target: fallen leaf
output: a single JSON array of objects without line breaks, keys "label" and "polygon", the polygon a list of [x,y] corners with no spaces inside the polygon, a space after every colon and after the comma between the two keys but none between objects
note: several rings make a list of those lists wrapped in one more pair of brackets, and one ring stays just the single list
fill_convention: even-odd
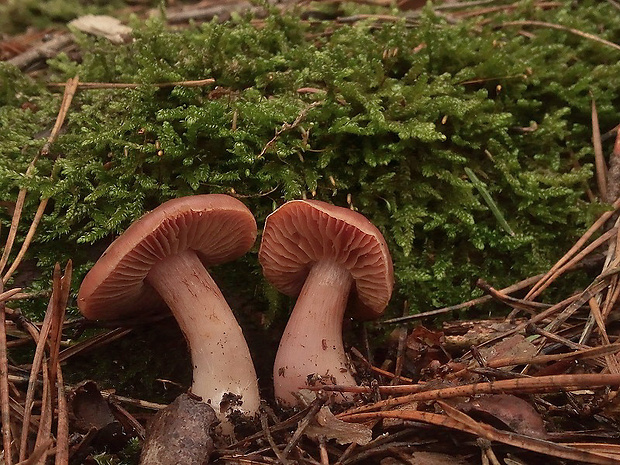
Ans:
[{"label": "fallen leaf", "polygon": [[500,422],[511,430],[529,437],[540,438],[546,438],[547,434],[543,419],[533,406],[528,402],[518,397],[511,395],[499,394],[497,395],[484,395],[468,401],[462,402],[456,405],[459,410],[471,416],[482,420],[488,423],[495,423]]},{"label": "fallen leaf", "polygon": [[132,32],[131,28],[122,24],[118,19],[104,15],[87,15],[77,18],[68,24],[82,32],[105,38],[116,44],[121,44],[127,42]]},{"label": "fallen leaf", "polygon": [[381,460],[380,465],[400,465],[404,464],[415,465],[467,465],[471,463],[458,456],[454,456],[446,454],[422,451],[420,451],[411,453],[411,457],[402,456],[398,459],[389,457]]},{"label": "fallen leaf", "polygon": [[[486,360],[487,362],[496,359],[519,358],[536,356],[537,348],[522,335],[517,334],[505,339],[487,348],[481,348],[480,353]],[[515,367],[509,366],[501,369],[508,371]]]},{"label": "fallen leaf", "polygon": [[372,431],[370,427],[364,424],[345,422],[336,418],[328,407],[324,405],[316,416],[315,422],[309,425],[304,432],[306,436],[317,439],[320,435],[328,439],[334,439],[340,444],[346,444],[355,443],[359,445],[364,445],[369,443],[372,438]]},{"label": "fallen leaf", "polygon": [[108,403],[102,396],[95,382],[91,381],[85,381],[76,387],[68,396],[68,404],[74,428],[80,432],[92,435],[91,442],[96,449],[105,448],[109,450],[119,450],[123,448],[128,439],[127,435],[123,432],[121,424],[116,419]]}]

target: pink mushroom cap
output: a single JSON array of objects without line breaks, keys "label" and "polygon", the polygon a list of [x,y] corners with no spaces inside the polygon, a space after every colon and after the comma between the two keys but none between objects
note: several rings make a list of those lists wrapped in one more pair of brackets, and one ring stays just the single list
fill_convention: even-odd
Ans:
[{"label": "pink mushroom cap", "polygon": [[286,203],[267,217],[260,248],[259,257],[265,278],[283,294],[294,297],[299,294],[314,263],[324,259],[334,260],[348,269],[354,279],[353,296],[349,308],[355,317],[362,320],[378,318],[382,315],[391,297],[394,284],[393,264],[389,250],[382,233],[363,215],[350,209],[315,200],[295,200]]}]

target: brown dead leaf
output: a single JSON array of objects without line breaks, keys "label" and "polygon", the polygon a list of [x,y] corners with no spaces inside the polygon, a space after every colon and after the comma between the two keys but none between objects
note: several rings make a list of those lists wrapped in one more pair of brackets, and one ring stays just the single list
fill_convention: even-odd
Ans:
[{"label": "brown dead leaf", "polygon": [[513,321],[502,318],[496,319],[467,321],[449,321],[443,323],[443,329],[445,336],[445,348],[450,353],[455,352],[469,350],[471,346],[477,346],[493,338],[499,334],[503,334],[508,331],[514,328],[525,320],[521,319]]},{"label": "brown dead leaf", "polygon": [[380,465],[401,465],[404,463],[411,465],[467,465],[471,463],[460,457],[433,452],[419,451],[411,453],[411,457],[402,456],[397,459],[390,457],[381,460]]},{"label": "brown dead leaf", "polygon": [[545,438],[547,435],[543,419],[530,403],[518,397],[511,395],[498,394],[481,396],[474,399],[457,404],[456,408],[469,415],[495,425],[500,422],[511,430],[529,437],[540,438]]},{"label": "brown dead leaf", "polygon": [[108,403],[101,394],[95,382],[91,381],[85,381],[76,387],[68,396],[68,404],[73,427],[78,431],[85,433],[89,433],[93,436],[91,442],[95,448],[103,447],[113,451],[121,449],[126,443],[128,439],[126,435],[123,431],[119,421],[117,421]]},{"label": "brown dead leaf", "polygon": [[323,436],[328,439],[334,439],[340,444],[348,444],[355,443],[359,445],[364,445],[369,443],[372,438],[372,431],[370,427],[364,424],[360,424],[345,422],[336,418],[327,406],[323,406],[316,416],[315,422],[311,424],[305,429],[304,433],[307,437],[318,439],[319,436]]},{"label": "brown dead leaf", "polygon": [[433,362],[438,360],[441,364],[447,362],[448,358],[441,347],[444,342],[444,336],[442,331],[432,331],[422,326],[416,326],[408,336],[406,342],[406,350],[407,362],[415,365],[415,371],[419,371],[427,367]]},{"label": "brown dead leaf", "polygon": [[[489,347],[480,349],[480,353],[487,362],[496,359],[519,358],[536,356],[537,348],[522,335],[516,334],[508,338],[504,339]],[[504,370],[510,370],[514,367],[505,367]]]}]

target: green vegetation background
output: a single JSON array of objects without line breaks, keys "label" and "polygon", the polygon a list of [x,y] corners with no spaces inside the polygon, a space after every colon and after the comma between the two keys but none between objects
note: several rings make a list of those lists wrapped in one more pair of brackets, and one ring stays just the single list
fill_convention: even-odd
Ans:
[{"label": "green vegetation background", "polygon": [[[173,197],[202,193],[235,193],[251,208],[260,227],[266,215],[286,200],[308,196],[345,206],[349,203],[373,221],[385,234],[394,258],[397,286],[391,312],[399,315],[405,298],[414,312],[467,300],[478,292],[472,284],[480,276],[501,287],[543,270],[566,250],[605,206],[588,199],[587,188],[594,189],[590,99],[595,98],[603,132],[620,123],[620,51],[565,31],[525,27],[532,34],[521,34],[516,26],[499,27],[505,21],[520,19],[544,21],[568,26],[617,43],[620,38],[618,12],[609,2],[583,1],[543,10],[524,0],[480,26],[478,17],[451,25],[427,7],[415,20],[361,21],[346,25],[320,19],[302,20],[299,12],[273,13],[260,21],[240,15],[225,23],[212,22],[174,29],[157,19],[130,21],[134,39],[123,46],[78,34],[80,61],[63,54],[50,61],[47,72],[31,77],[2,62],[0,68],[0,202],[14,202],[20,187],[30,190],[19,236],[22,240],[42,196],[51,199],[28,256],[44,276],[31,286],[46,288],[53,262],[73,259],[76,265],[75,287],[106,245],[144,212]],[[44,143],[58,111],[62,93],[45,87],[46,81],[63,81],[78,74],[81,81],[141,83],[135,90],[83,90],[76,95],[62,134],[47,158],[38,160],[33,176],[24,176],[28,165]],[[262,281],[255,251],[238,264],[214,271],[221,281],[258,302],[270,321],[285,304]],[[150,84],[215,77],[217,87],[160,89]],[[326,6],[323,14],[347,14],[361,7]],[[281,127],[299,118],[299,123],[269,142]],[[3,232],[11,224],[8,210],[0,210]],[[17,3],[9,2],[3,9],[19,10]],[[381,12],[403,16],[390,8]]]}]

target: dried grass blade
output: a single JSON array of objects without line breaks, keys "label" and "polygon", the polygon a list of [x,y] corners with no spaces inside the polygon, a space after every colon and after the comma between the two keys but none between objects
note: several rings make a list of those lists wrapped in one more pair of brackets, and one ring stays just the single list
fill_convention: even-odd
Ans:
[{"label": "dried grass blade", "polygon": [[57,365],[57,395],[58,411],[57,422],[56,441],[57,439],[55,462],[56,465],[68,465],[69,461],[69,429],[68,410],[63,377],[61,368],[59,362]]},{"label": "dried grass blade", "polygon": [[33,239],[49,199],[42,199],[22,245],[15,259],[6,273],[3,278],[3,282],[6,283],[20,264],[28,249]]},{"label": "dried grass blade", "polygon": [[59,355],[59,362],[63,362],[77,354],[108,343],[121,338],[133,331],[132,328],[116,328],[118,329],[111,330],[105,333],[94,336],[87,340],[80,342],[61,351]]},{"label": "dried grass blade", "polygon": [[620,199],[617,199],[612,205],[612,210],[603,213],[563,257],[558,260],[551,268],[532,288],[525,297],[524,300],[532,300],[540,293],[538,290],[556,271],[573,257],[593,235],[600,228],[620,209]]},{"label": "dried grass blade", "polygon": [[599,198],[603,201],[608,201],[607,179],[608,173],[602,146],[597,108],[596,107],[595,99],[592,96],[591,107],[592,133],[592,140],[595,159],[595,163],[597,183],[599,191]]},{"label": "dried grass blade", "polygon": [[31,417],[34,400],[34,393],[37,379],[42,363],[48,334],[50,330],[52,317],[51,306],[54,298],[60,291],[60,266],[56,264],[53,274],[53,289],[44,320],[37,342],[35,353],[32,364],[26,396],[24,416],[22,425],[20,446],[19,459],[21,461],[25,460],[27,449],[28,426]]},{"label": "dried grass blade", "polygon": [[594,41],[615,49],[620,50],[620,45],[614,43],[601,38],[595,35],[581,31],[577,29],[571,28],[557,24],[540,21],[524,20],[514,21],[504,22],[501,26],[510,26],[514,25],[523,26],[534,26],[543,27],[565,31],[578,36]]},{"label": "dried grass blade", "polygon": [[[51,440],[52,419],[52,388],[49,377],[49,366],[47,361],[44,357],[42,373],[43,383],[42,389],[41,412],[35,445],[35,449],[40,446],[47,443]],[[44,450],[36,464],[39,465],[44,465],[47,455],[47,449]]]},{"label": "dried grass blade", "polygon": [[61,343],[63,325],[70,289],[72,273],[72,262],[70,259],[65,268],[63,276],[58,284],[59,292],[53,296],[52,302],[53,304],[51,309],[52,313],[51,324],[49,336],[50,364],[50,382],[53,387],[56,380],[57,366],[59,362],[60,341]]},{"label": "dried grass blade", "polygon": [[[10,398],[9,391],[8,366],[8,359],[6,333],[6,324],[5,305],[3,301],[0,304],[0,398],[1,410],[2,440],[4,452],[4,463],[7,465],[13,465],[12,457],[11,436]],[[0,291],[2,291],[2,286],[0,283]]]},{"label": "dried grass blade", "polygon": [[[608,241],[616,236],[618,232],[618,227],[614,227],[603,234],[569,260],[563,265],[556,269],[554,273],[547,278],[546,282],[540,285],[536,292],[529,296],[531,300],[541,293],[552,283],[573,266],[595,250],[603,245]],[[528,300],[526,296],[526,300]]]},{"label": "dried grass blade", "polygon": [[445,413],[453,420],[461,424],[470,432],[486,439],[499,442],[546,455],[570,460],[581,461],[596,464],[604,464],[617,463],[615,458],[605,455],[583,450],[541,439],[529,437],[514,433],[501,431],[487,424],[479,423],[464,413],[459,411],[445,402],[439,402]]},{"label": "dried grass blade", "polygon": [[55,452],[50,448],[54,441],[48,440],[47,442],[43,443],[38,447],[34,449],[30,457],[27,459],[19,462],[17,465],[33,465],[37,464],[39,460],[44,453],[49,454]]},{"label": "dried grass blade", "polygon": [[[67,81],[60,108],[55,124],[48,139],[37,155],[33,159],[29,165],[26,172],[26,177],[31,174],[40,155],[48,156],[50,146],[57,138],[70,106],[79,81],[77,76]],[[14,244],[27,192],[26,188],[19,191],[15,208],[9,233],[3,253],[0,259],[0,273],[3,272]],[[31,226],[27,237],[32,235],[33,237],[40,219],[36,219]],[[22,257],[18,258],[20,262],[29,245],[25,240],[19,253]],[[36,214],[42,214],[48,199],[43,199]],[[11,270],[5,275],[4,282],[6,282],[16,267],[14,262]]]},{"label": "dried grass blade", "polygon": [[[11,224],[0,262],[0,273],[3,271],[8,261],[17,233],[17,229],[19,225],[27,191],[25,189],[21,189],[18,194],[12,218]],[[38,158],[37,154],[30,164],[26,172],[26,176],[30,175]]]},{"label": "dried grass blade", "polygon": [[[591,310],[591,314],[598,327],[601,339],[606,346],[609,347],[610,341],[603,318],[600,307],[596,299],[592,298],[589,302]],[[611,373],[620,373],[620,366],[617,359],[614,353],[606,354],[605,357],[607,363],[607,367]]]}]

